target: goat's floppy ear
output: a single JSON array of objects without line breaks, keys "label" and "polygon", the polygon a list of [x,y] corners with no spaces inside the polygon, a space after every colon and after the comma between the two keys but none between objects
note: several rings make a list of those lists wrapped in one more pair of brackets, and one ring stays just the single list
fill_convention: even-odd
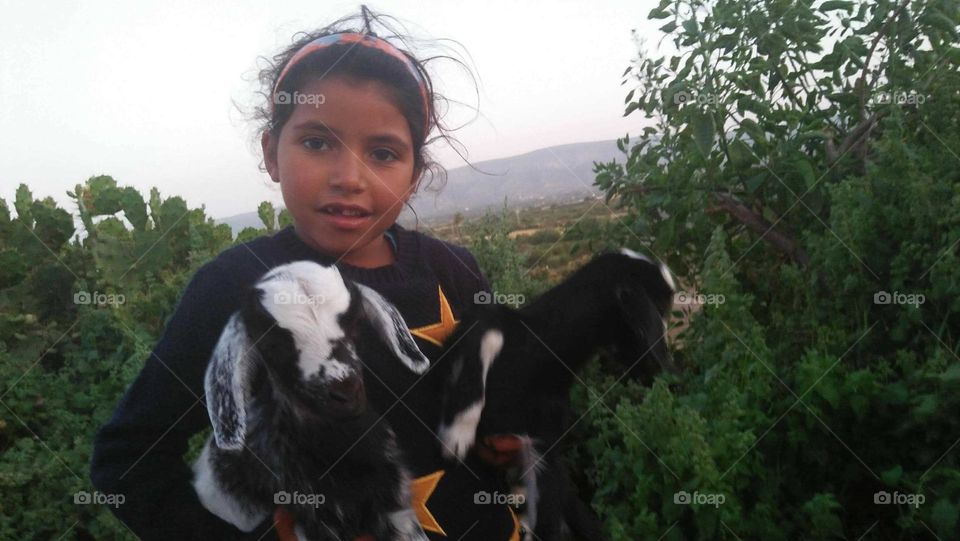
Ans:
[{"label": "goat's floppy ear", "polygon": [[246,408],[250,395],[250,376],[259,354],[252,344],[239,312],[232,315],[220,337],[215,348],[205,374],[205,390],[208,413],[212,424],[215,441],[218,448],[229,450],[237,450],[242,448],[246,431]]},{"label": "goat's floppy ear", "polygon": [[631,352],[637,355],[651,355],[659,367],[670,371],[674,369],[668,353],[665,341],[665,324],[662,316],[656,305],[644,288],[632,285],[622,285],[615,288],[617,302],[625,323],[630,330],[635,341],[637,351]]},{"label": "goat's floppy ear", "polygon": [[363,310],[368,319],[383,341],[400,360],[411,370],[417,374],[423,374],[429,367],[429,361],[419,349],[410,333],[404,320],[398,310],[378,293],[374,290],[361,284],[357,283],[362,299]]}]

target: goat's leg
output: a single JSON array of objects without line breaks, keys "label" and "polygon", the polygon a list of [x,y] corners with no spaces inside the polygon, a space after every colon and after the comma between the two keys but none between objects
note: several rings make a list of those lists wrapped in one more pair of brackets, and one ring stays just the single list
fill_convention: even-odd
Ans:
[{"label": "goat's leg", "polygon": [[528,502],[535,513],[532,518],[535,539],[542,541],[561,541],[563,515],[562,510],[563,499],[561,493],[563,488],[556,471],[557,465],[549,461],[544,469],[537,474],[536,487],[536,500]]},{"label": "goat's leg", "polygon": [[592,509],[575,494],[570,483],[566,482],[567,487],[564,497],[563,511],[564,519],[576,539],[591,541],[605,541],[606,537],[602,533],[601,522]]}]

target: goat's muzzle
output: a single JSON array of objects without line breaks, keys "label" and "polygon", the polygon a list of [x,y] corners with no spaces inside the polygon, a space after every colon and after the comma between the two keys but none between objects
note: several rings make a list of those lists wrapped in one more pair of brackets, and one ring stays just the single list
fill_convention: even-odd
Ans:
[{"label": "goat's muzzle", "polygon": [[341,380],[328,383],[329,408],[332,414],[340,416],[353,416],[362,413],[366,407],[366,397],[363,379],[360,375],[351,375]]}]

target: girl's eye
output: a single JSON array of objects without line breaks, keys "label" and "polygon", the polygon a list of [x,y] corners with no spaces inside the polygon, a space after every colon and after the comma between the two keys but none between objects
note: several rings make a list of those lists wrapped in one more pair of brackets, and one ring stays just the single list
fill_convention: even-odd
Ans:
[{"label": "girl's eye", "polygon": [[373,151],[373,156],[379,161],[390,161],[398,159],[397,155],[389,149],[384,148],[380,148]]},{"label": "girl's eye", "polygon": [[327,145],[327,141],[325,139],[314,137],[304,139],[303,144],[311,150],[322,150],[322,145]]}]

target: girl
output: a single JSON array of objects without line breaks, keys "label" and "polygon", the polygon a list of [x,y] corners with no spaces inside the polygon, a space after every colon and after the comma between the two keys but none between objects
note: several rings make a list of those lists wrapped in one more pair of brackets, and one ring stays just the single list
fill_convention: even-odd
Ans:
[{"label": "girl", "polygon": [[[260,75],[268,105],[259,110],[263,123],[261,138],[265,170],[279,187],[294,224],[276,233],[227,250],[197,270],[145,366],[121,400],[111,420],[98,431],[91,469],[92,481],[99,491],[125,494],[125,504],[110,509],[141,539],[294,539],[289,517],[282,509],[252,532],[246,534],[204,509],[191,486],[192,473],[182,458],[190,437],[209,426],[203,395],[203,378],[208,359],[229,316],[236,310],[243,291],[273,266],[304,259],[337,265],[344,276],[374,288],[398,307],[423,353],[436,362],[444,341],[476,294],[490,289],[470,251],[402,227],[395,222],[403,206],[418,189],[425,174],[437,168],[425,152],[429,134],[436,129],[445,138],[436,110],[437,97],[421,61],[371,31],[371,23],[380,21],[363,7],[361,28],[350,28],[352,17],[306,35],[276,57]],[[444,464],[435,431],[439,420],[439,384],[427,377],[397,391],[398,400],[372,404],[394,429],[413,475],[414,508],[426,533],[433,539],[480,539],[488,541],[519,539],[519,525],[513,512],[496,495],[504,493],[495,468],[475,458],[455,468]]]}]

